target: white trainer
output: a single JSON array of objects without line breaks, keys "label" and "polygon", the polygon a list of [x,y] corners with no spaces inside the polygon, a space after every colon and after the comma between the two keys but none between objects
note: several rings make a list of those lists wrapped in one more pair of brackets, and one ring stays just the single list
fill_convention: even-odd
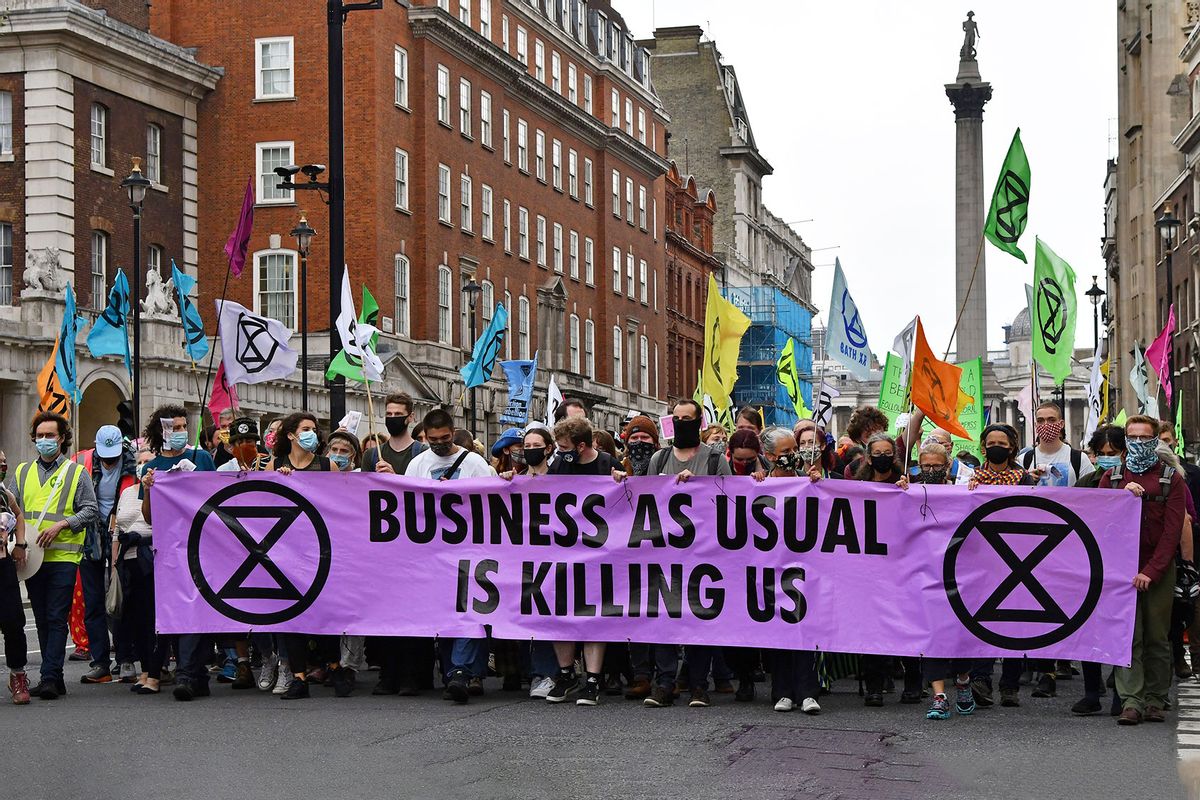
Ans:
[{"label": "white trainer", "polygon": [[531,698],[544,699],[548,696],[551,690],[554,686],[554,679],[547,677],[542,677],[533,682],[529,695]]},{"label": "white trainer", "polygon": [[801,706],[801,709],[804,714],[815,715],[820,714],[821,708],[816,699],[810,697],[804,699]]},{"label": "white trainer", "polygon": [[289,670],[280,670],[274,687],[272,693],[276,695],[282,695],[287,692],[295,678]]},{"label": "white trainer", "polygon": [[263,691],[269,691],[276,685],[279,673],[279,665],[278,656],[273,653],[266,658],[264,658],[260,672],[258,682],[258,688]]},{"label": "white trainer", "polygon": [[778,712],[788,712],[792,711],[794,707],[794,703],[792,699],[787,697],[782,697],[774,704],[774,710]]}]

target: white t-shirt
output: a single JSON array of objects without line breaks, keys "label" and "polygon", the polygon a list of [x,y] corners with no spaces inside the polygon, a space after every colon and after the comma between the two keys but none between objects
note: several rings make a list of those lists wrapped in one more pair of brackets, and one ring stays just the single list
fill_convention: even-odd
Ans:
[{"label": "white t-shirt", "polygon": [[496,476],[496,472],[483,458],[473,451],[469,451],[453,474],[447,475],[448,471],[462,455],[462,448],[447,457],[438,456],[429,448],[413,458],[405,472],[405,476],[437,480]]},{"label": "white t-shirt", "polygon": [[1052,469],[1040,479],[1039,486],[1070,487],[1074,486],[1078,479],[1094,471],[1094,467],[1085,454],[1080,459],[1080,471],[1077,475],[1071,464],[1071,448],[1064,443],[1055,453],[1046,453],[1039,447],[1035,449],[1031,467],[1036,468],[1041,465],[1049,465]]}]

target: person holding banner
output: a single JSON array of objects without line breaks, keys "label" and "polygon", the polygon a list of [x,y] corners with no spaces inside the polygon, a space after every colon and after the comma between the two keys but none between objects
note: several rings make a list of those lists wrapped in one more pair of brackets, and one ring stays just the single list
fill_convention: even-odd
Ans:
[{"label": "person holding banner", "polygon": [[387,441],[378,447],[364,450],[362,460],[362,470],[404,475],[409,464],[414,457],[425,450],[426,446],[414,439],[415,431],[410,431],[410,422],[414,405],[411,396],[402,392],[388,395],[385,401],[385,424],[388,435]]},{"label": "person holding banner", "polygon": [[706,427],[702,433],[702,442],[707,445],[720,448],[726,445],[729,437],[728,433],[722,425],[717,424],[713,424]]},{"label": "person holding banner", "polygon": [[508,428],[502,432],[501,436],[492,446],[490,450],[492,457],[492,465],[497,473],[514,472],[522,465],[520,460],[523,447],[523,432],[516,428]]},{"label": "person holding banner", "polygon": [[[855,479],[855,474],[863,461],[869,440],[877,433],[888,433],[889,423],[887,416],[877,407],[864,405],[859,407],[852,413],[844,435],[850,442],[838,464],[838,469],[846,479]],[[864,455],[851,456],[856,444],[864,449]]]},{"label": "person holding banner", "polygon": [[732,475],[741,476],[754,476],[760,481],[768,474],[768,469],[763,468],[764,461],[769,466],[770,461],[765,461],[763,451],[763,443],[756,431],[744,429],[737,429],[729,439],[728,446],[728,458]]},{"label": "person holding banner", "polygon": [[147,695],[159,693],[162,667],[167,654],[167,637],[160,637],[156,634],[152,531],[141,512],[141,477],[145,466],[154,456],[147,448],[137,451],[135,471],[139,481],[123,489],[117,500],[115,512],[115,529],[111,535],[115,553],[116,579],[120,580],[123,592],[120,625],[141,668],[141,672],[130,689],[135,694]]},{"label": "person holding banner", "polygon": [[[622,433],[622,438],[625,444],[625,457],[620,468],[627,474],[641,476],[645,475],[649,467],[650,460],[660,447],[659,431],[657,425],[650,417],[643,415],[636,415],[626,425]],[[645,689],[647,695],[650,690],[648,680]]]},{"label": "person holding banner", "polygon": [[343,472],[358,472],[361,459],[361,446],[357,438],[344,429],[339,429],[330,434],[327,445],[325,454],[331,462],[332,471]]},{"label": "person holding banner", "polygon": [[1116,689],[1124,705],[1117,723],[1128,726],[1149,722],[1164,722],[1168,694],[1172,680],[1169,632],[1175,580],[1175,554],[1180,541],[1185,513],[1185,486],[1180,473],[1161,461],[1157,452],[1159,423],[1151,417],[1138,415],[1129,418],[1125,425],[1126,455],[1124,466],[1111,469],[1100,481],[1100,488],[1125,488],[1141,499],[1143,507],[1139,545],[1139,569],[1132,582],[1137,591],[1131,665],[1116,670]]},{"label": "person holding banner", "polygon": [[17,570],[24,567],[28,550],[24,517],[15,496],[4,485],[7,469],[7,456],[0,450],[0,633],[3,637],[6,665],[9,671],[8,686],[14,705],[27,705],[30,701],[28,679],[25,669],[27,661],[27,641],[25,633],[25,619]]},{"label": "person holding banner", "polygon": [[26,580],[26,588],[36,623],[42,660],[39,683],[30,693],[43,699],[52,700],[66,693],[63,675],[67,634],[67,622],[87,528],[96,518],[98,510],[92,483],[83,466],[67,459],[72,440],[72,430],[66,418],[52,412],[40,412],[31,420],[30,435],[38,454],[37,460],[18,465],[12,485],[22,513],[36,534],[36,544],[45,551],[41,568]]},{"label": "person holding banner", "polygon": [[[896,460],[898,451],[895,439],[887,433],[880,431],[872,434],[867,441],[865,453],[853,475],[856,480],[882,484],[897,484],[904,475]],[[891,671],[893,659],[888,655],[864,654],[861,659],[860,666],[865,686],[864,704],[868,707],[882,707],[884,689]],[[901,661],[904,675],[904,688],[901,695],[901,704],[912,704],[921,702],[922,680],[919,658],[903,657]],[[874,427],[874,422],[866,421],[867,427]],[[864,418],[871,420],[873,416],[867,413]],[[861,408],[855,414],[865,409]]]}]

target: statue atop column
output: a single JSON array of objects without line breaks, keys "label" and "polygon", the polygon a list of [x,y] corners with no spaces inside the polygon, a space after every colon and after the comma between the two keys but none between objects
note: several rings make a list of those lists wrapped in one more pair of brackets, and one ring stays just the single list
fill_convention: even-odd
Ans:
[{"label": "statue atop column", "polygon": [[964,41],[960,53],[960,59],[967,60],[975,60],[976,56],[975,42],[979,35],[977,23],[973,19],[974,15],[974,11],[968,11],[966,20],[961,24],[964,32]]}]

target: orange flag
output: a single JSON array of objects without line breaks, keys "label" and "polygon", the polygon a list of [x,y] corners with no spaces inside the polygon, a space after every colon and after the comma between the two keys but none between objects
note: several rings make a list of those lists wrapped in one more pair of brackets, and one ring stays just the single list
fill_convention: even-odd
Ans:
[{"label": "orange flag", "polygon": [[70,404],[67,393],[63,390],[56,373],[56,358],[60,340],[56,339],[54,346],[47,362],[37,376],[36,387],[39,394],[39,411],[49,411],[69,418]]},{"label": "orange flag", "polygon": [[932,423],[959,437],[969,439],[970,435],[958,420],[958,414],[965,405],[960,403],[961,368],[952,364],[938,360],[933,354],[925,338],[921,322],[918,316],[912,367],[912,381],[911,394],[913,403],[921,410]]}]

